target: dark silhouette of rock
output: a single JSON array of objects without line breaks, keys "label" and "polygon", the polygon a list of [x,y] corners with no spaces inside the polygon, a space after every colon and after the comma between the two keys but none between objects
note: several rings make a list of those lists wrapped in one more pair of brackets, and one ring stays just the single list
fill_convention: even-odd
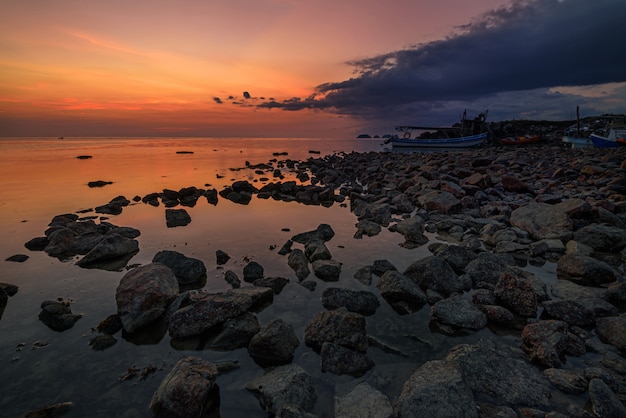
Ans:
[{"label": "dark silhouette of rock", "polygon": [[167,227],[171,227],[186,226],[191,222],[191,218],[185,209],[166,209],[165,215],[166,217],[166,223]]},{"label": "dark silhouette of rock", "polygon": [[175,274],[180,284],[190,284],[198,282],[201,279],[206,276],[206,267],[202,261],[198,259],[188,257],[181,253],[175,251],[165,250],[157,253],[152,260],[153,263],[162,263],[169,267]]},{"label": "dark silhouette of rock", "polygon": [[248,350],[251,357],[260,365],[264,367],[272,365],[282,365],[290,363],[293,359],[295,350],[300,343],[291,325],[280,318],[278,318],[271,321],[260,329],[258,333],[252,337],[248,346]]},{"label": "dark silhouette of rock", "polygon": [[71,328],[82,316],[81,314],[74,314],[71,309],[69,301],[56,301],[48,300],[41,303],[41,311],[38,318],[47,326],[51,329],[57,331],[64,331]]}]

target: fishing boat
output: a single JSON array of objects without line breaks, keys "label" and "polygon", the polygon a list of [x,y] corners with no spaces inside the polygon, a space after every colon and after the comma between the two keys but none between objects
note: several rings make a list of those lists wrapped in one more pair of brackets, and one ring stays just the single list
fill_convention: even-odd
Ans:
[{"label": "fishing boat", "polygon": [[[484,131],[485,126],[486,112],[481,114],[470,122],[466,118],[466,111],[462,116],[461,123],[451,127],[432,127],[403,125],[395,126],[395,130],[399,133],[390,138],[387,142],[391,144],[393,148],[426,148],[430,149],[441,148],[463,148],[476,147],[484,143],[488,136],[488,132]],[[415,131],[422,133],[414,135]]]},{"label": "fishing boat", "polygon": [[522,145],[527,144],[536,143],[540,141],[541,137],[540,135],[523,135],[521,136],[517,136],[501,138],[500,141],[503,145]]},{"label": "fishing boat", "polygon": [[590,148],[594,146],[592,140],[588,137],[583,137],[572,135],[563,135],[562,140],[563,146],[567,148]]},{"label": "fishing boat", "polygon": [[591,133],[590,138],[596,148],[616,148],[622,146],[626,146],[626,125],[623,120],[612,120],[604,135],[601,135],[597,133]]}]

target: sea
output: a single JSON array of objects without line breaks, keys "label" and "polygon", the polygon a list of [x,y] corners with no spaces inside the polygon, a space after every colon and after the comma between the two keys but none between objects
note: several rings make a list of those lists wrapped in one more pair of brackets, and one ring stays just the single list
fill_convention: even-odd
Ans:
[{"label": "sea", "polygon": [[[220,292],[231,288],[224,279],[225,271],[232,270],[242,279],[244,266],[251,260],[263,265],[266,276],[283,276],[291,281],[257,317],[262,325],[278,317],[291,324],[300,341],[293,360],[311,375],[318,397],[312,412],[321,417],[333,417],[334,397],[343,396],[358,384],[365,381],[392,399],[400,394],[404,382],[421,363],[443,357],[451,346],[492,335],[489,329],[451,339],[429,329],[428,307],[409,315],[398,315],[383,301],[375,314],[366,318],[368,335],[381,342],[380,347],[371,346],[368,352],[376,366],[360,378],[321,371],[320,356],[304,344],[304,328],[317,312],[325,310],[319,298],[326,287],[343,287],[377,293],[375,282],[370,287],[353,278],[358,269],[385,258],[402,271],[414,261],[429,255],[427,248],[405,249],[401,235],[384,228],[378,236],[355,238],[357,220],[347,204],[336,203],[328,207],[254,197],[246,206],[220,198],[216,206],[200,199],[195,206],[185,208],[193,219],[187,226],[168,228],[165,221],[165,207],[134,202],[117,215],[98,215],[92,210],[120,195],[130,199],[166,189],[178,190],[184,187],[213,188],[220,190],[238,180],[247,180],[258,188],[269,182],[295,180],[295,172],[281,162],[354,152],[385,151],[382,139],[272,138],[0,138],[0,230],[1,282],[16,285],[20,288],[0,313],[0,417],[20,417],[30,410],[71,401],[72,407],[63,417],[152,417],[148,406],[159,384],[179,359],[194,355],[214,362],[235,361],[240,367],[217,377],[220,399],[217,417],[268,417],[257,398],[244,386],[267,371],[253,361],[245,348],[229,351],[208,350],[199,339],[173,340],[163,329],[149,330],[133,335],[118,332],[115,345],[99,352],[91,348],[90,342],[97,334],[94,329],[102,320],[117,312],[115,290],[127,269],[113,271],[80,268],[76,258],[63,261],[23,247],[32,238],[43,236],[54,215],[73,213],[140,230],[138,253],[129,261],[130,266],[148,264],[157,252],[169,249],[203,261],[207,268],[206,292]],[[300,285],[278,249],[295,234],[315,229],[320,224],[329,224],[336,234],[327,244],[333,258],[343,264],[339,282],[326,283],[311,276],[318,284],[313,292]],[[53,331],[38,319],[43,300],[70,300],[72,311],[83,316],[71,329],[61,332]],[[281,170],[282,180],[275,178],[272,171],[261,173],[251,167],[266,162]],[[215,254],[219,249],[232,257],[225,266],[218,266]],[[19,253],[29,257],[24,263],[4,260]],[[103,187],[88,187],[92,181],[111,182]]]}]

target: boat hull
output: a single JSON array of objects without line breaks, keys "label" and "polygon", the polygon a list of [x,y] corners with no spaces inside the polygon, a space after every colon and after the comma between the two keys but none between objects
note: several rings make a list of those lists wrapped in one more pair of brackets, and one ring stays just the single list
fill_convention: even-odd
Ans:
[{"label": "boat hull", "polygon": [[616,148],[621,146],[626,145],[621,143],[616,140],[612,140],[605,137],[600,136],[596,134],[592,134],[591,133],[590,138],[595,146],[595,147],[600,148]]},{"label": "boat hull", "polygon": [[483,133],[481,134],[455,138],[437,139],[415,139],[393,138],[391,140],[392,147],[397,148],[466,148],[479,146],[484,142],[487,137],[488,133]]},{"label": "boat hull", "polygon": [[509,137],[501,138],[500,141],[503,145],[522,145],[527,144],[536,143],[540,141],[540,135],[535,135],[533,136],[527,136]]}]

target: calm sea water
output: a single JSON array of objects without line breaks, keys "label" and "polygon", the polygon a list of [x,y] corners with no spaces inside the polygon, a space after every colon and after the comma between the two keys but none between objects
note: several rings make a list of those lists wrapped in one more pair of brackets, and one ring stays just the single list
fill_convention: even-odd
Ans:
[{"label": "calm sea water", "polygon": [[[43,234],[53,215],[81,211],[106,203],[116,196],[141,196],[167,188],[176,190],[188,186],[220,188],[237,180],[247,180],[261,186],[260,176],[244,166],[286,159],[300,160],[336,152],[380,151],[382,140],[214,138],[77,138],[60,140],[39,138],[0,138],[0,176],[2,180],[0,205],[1,259],[20,253],[31,256],[25,263],[2,261],[0,281],[20,286],[17,294],[10,298],[0,320],[0,417],[18,417],[30,410],[59,402],[74,402],[74,407],[67,417],[150,417],[149,402],[158,385],[179,358],[194,354],[213,361],[236,360],[241,368],[219,377],[222,417],[266,417],[255,397],[244,389],[246,384],[265,372],[250,359],[246,349],[225,352],[197,349],[198,341],[173,342],[164,331],[126,338],[118,332],[116,345],[104,351],[93,351],[88,344],[95,335],[92,328],[116,310],[115,290],[124,273],[79,268],[73,259],[64,263],[43,253],[26,251],[23,243]],[[342,396],[363,380],[394,398],[416,366],[428,360],[442,357],[450,346],[489,334],[489,330],[451,340],[428,330],[428,309],[401,318],[383,302],[377,313],[367,318],[368,334],[409,353],[408,357],[388,354],[374,347],[368,351],[377,366],[360,379],[320,372],[320,356],[304,345],[304,328],[316,312],[324,310],[319,298],[325,287],[337,286],[376,291],[374,286],[367,288],[352,277],[360,267],[387,258],[400,270],[428,254],[425,248],[410,250],[400,247],[401,237],[386,230],[374,238],[354,239],[356,217],[337,203],[329,208],[253,198],[249,205],[238,205],[221,198],[216,207],[201,199],[195,207],[187,209],[193,221],[185,227],[166,228],[164,208],[135,203],[107,221],[120,226],[129,226],[140,229],[140,251],[129,263],[148,264],[156,252],[170,248],[205,262],[208,270],[206,289],[217,292],[229,288],[215,259],[215,250],[225,250],[232,258],[225,267],[241,276],[246,260],[254,260],[264,266],[266,276],[285,276],[292,281],[258,317],[262,324],[279,316],[292,324],[301,341],[294,360],[313,376],[319,398],[313,412],[324,418],[333,415],[333,396]],[[339,283],[319,283],[312,293],[299,285],[285,258],[275,252],[293,234],[314,229],[321,223],[329,223],[337,234],[328,244],[334,259],[344,263]],[[60,333],[51,330],[38,320],[41,301],[58,298],[71,299],[73,311],[84,315],[71,329]],[[159,370],[144,379],[119,380],[131,368],[142,370],[154,366]],[[114,182],[102,188],[89,188],[86,183],[98,180]],[[80,155],[91,155],[92,159],[76,159]],[[286,180],[294,177],[285,168]]]}]

